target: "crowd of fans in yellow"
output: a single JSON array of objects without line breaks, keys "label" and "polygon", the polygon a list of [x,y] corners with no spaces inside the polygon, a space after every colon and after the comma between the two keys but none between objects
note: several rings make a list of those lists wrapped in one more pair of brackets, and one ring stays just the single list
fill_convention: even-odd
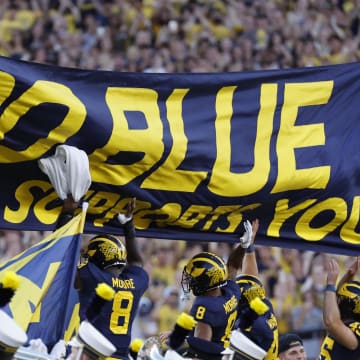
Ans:
[{"label": "crowd of fans in yellow", "polygon": [[9,57],[69,67],[123,71],[176,72],[213,72],[289,68],[351,62],[359,59],[359,14],[360,2],[356,0],[301,0],[297,1],[265,0],[58,0],[5,0],[0,2],[0,54]]}]

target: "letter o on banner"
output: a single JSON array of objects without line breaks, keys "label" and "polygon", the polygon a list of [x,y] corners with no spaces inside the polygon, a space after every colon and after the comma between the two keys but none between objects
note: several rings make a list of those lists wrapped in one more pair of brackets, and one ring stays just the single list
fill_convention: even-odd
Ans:
[{"label": "letter o on banner", "polygon": [[[295,227],[295,231],[297,235],[306,240],[313,241],[318,241],[322,239],[327,235],[332,232],[346,220],[347,214],[347,204],[344,199],[336,197],[330,198],[318,203],[311,207],[307,209],[304,213],[299,219]],[[334,211],[334,217],[328,223],[321,227],[314,228],[309,225],[313,219],[324,211]]]}]

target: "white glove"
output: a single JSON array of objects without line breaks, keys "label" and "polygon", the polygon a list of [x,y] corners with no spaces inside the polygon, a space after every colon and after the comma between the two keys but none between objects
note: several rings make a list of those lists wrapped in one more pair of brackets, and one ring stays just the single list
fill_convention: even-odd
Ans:
[{"label": "white glove", "polygon": [[252,225],[248,219],[244,224],[245,231],[241,238],[240,239],[240,243],[241,247],[246,248],[247,248],[250,246],[253,232],[252,229]]},{"label": "white glove", "polygon": [[129,216],[129,217],[122,213],[118,213],[117,218],[119,222],[123,225],[128,222],[132,219],[132,215]]}]

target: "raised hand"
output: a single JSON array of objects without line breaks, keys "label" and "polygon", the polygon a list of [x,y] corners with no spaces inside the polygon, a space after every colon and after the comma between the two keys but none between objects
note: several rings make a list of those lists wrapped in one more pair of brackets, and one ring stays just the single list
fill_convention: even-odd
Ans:
[{"label": "raised hand", "polygon": [[129,202],[126,207],[126,212],[125,214],[121,213],[118,213],[117,216],[118,221],[123,225],[131,220],[132,220],[134,210],[136,206],[136,199],[134,196]]},{"label": "raised hand", "polygon": [[256,219],[252,221],[252,236],[251,243],[253,243],[256,236],[257,232],[259,228],[259,219]]},{"label": "raised hand", "polygon": [[332,258],[328,261],[326,268],[327,272],[327,283],[335,285],[339,274],[339,266],[336,260]]},{"label": "raised hand", "polygon": [[259,221],[260,220],[256,219],[252,221],[252,223],[248,220],[244,223],[245,233],[241,236],[240,241],[241,247],[246,248],[248,248],[254,241],[256,235],[259,228]]},{"label": "raised hand", "polygon": [[244,224],[244,228],[245,230],[244,234],[240,237],[240,243],[241,247],[246,248],[247,248],[250,246],[252,238],[252,225],[248,219]]},{"label": "raised hand", "polygon": [[354,276],[358,271],[360,268],[360,257],[359,255],[351,265],[348,270],[348,272],[350,276]]},{"label": "raised hand", "polygon": [[127,205],[126,210],[125,216],[128,217],[132,217],[134,211],[136,206],[136,199],[135,197],[131,199]]},{"label": "raised hand", "polygon": [[72,195],[70,192],[65,200],[64,198],[63,207],[63,211],[66,212],[72,213],[73,211],[79,207],[79,202],[74,200]]}]

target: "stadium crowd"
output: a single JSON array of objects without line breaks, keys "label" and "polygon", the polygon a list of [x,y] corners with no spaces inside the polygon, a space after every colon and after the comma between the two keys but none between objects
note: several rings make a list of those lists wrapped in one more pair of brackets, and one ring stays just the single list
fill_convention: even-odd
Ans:
[{"label": "stadium crowd", "polygon": [[[222,0],[1,0],[0,5],[0,55],[11,58],[75,68],[130,72],[172,73],[177,72],[224,72],[291,68],[345,63],[359,60],[360,22],[360,0],[320,0]],[[325,264],[330,255],[295,249],[256,246],[256,254],[261,278],[278,320],[279,334],[291,331],[301,335],[310,360],[318,353],[324,330],[322,319],[322,304],[326,278]],[[138,238],[146,269],[150,276],[150,287],[142,299],[132,335],[143,339],[171,328],[181,312],[189,306],[189,301],[182,299],[180,280],[184,263],[194,255],[202,251],[212,251],[227,260],[232,247],[229,243],[202,243]],[[14,256],[43,238],[47,234],[36,232],[1,230],[0,235],[0,263]],[[346,269],[354,258],[337,255],[341,269]],[[89,239],[85,235],[84,244]]]},{"label": "stadium crowd", "polygon": [[289,68],[351,62],[359,59],[359,0],[222,0],[3,0],[0,4],[0,54],[14,58],[69,67],[123,71],[168,72],[213,72]]}]

